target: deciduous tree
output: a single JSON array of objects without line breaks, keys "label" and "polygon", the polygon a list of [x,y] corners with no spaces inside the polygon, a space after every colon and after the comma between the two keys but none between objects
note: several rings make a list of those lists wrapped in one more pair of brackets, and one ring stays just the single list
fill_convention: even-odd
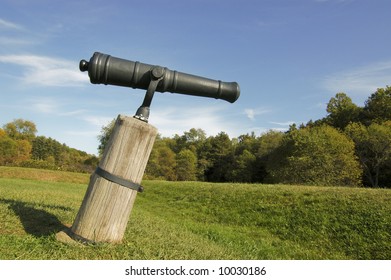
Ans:
[{"label": "deciduous tree", "polygon": [[326,122],[330,125],[336,128],[343,129],[351,122],[355,122],[358,121],[359,116],[362,109],[353,103],[350,97],[349,97],[344,93],[337,93],[335,97],[331,98],[327,106],[328,117],[326,117]]},{"label": "deciduous tree", "polygon": [[32,122],[27,120],[21,119],[15,119],[14,121],[6,124],[3,128],[7,135],[13,139],[18,140],[27,140],[31,142],[34,138],[37,131],[35,123]]},{"label": "deciduous tree", "polygon": [[332,186],[336,185],[345,186],[355,186],[360,185],[362,172],[354,152],[354,143],[342,133],[330,126],[326,125],[311,128],[307,127],[299,129],[292,129],[285,135],[281,146],[274,153],[269,163],[268,168],[269,173],[274,181],[279,183],[300,184],[325,185]]},{"label": "deciduous tree", "polygon": [[346,127],[346,132],[355,143],[355,149],[364,170],[365,177],[372,187],[378,187],[379,183],[384,186],[384,182],[378,182],[383,172],[389,172],[388,168],[391,157],[391,121],[388,121],[381,124],[373,123],[367,127],[365,125],[358,123],[353,123]]},{"label": "deciduous tree", "polygon": [[196,179],[197,163],[197,158],[195,154],[190,150],[189,149],[185,149],[181,151],[176,155],[176,174],[177,180],[182,181],[195,181]]},{"label": "deciduous tree", "polygon": [[205,172],[206,177],[208,181],[218,182],[222,182],[227,181],[227,174],[233,167],[233,148],[232,143],[228,135],[224,132],[220,132],[217,136],[207,138],[208,145],[203,147],[204,149],[208,146],[208,150],[204,151],[204,156],[207,156],[209,163],[210,163],[208,168]]},{"label": "deciduous tree", "polygon": [[365,104],[364,110],[367,121],[366,123],[369,124],[375,122],[379,123],[386,121],[391,120],[391,87],[387,86],[386,88],[380,88],[368,98]]}]

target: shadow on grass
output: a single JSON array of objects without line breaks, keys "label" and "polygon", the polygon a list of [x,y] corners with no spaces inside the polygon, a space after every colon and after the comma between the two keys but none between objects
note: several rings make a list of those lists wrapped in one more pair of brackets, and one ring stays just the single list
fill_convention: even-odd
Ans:
[{"label": "shadow on grass", "polygon": [[39,205],[32,203],[8,199],[0,199],[0,203],[6,204],[10,205],[8,207],[18,216],[26,232],[37,237],[47,236],[53,233],[66,229],[67,227],[63,224],[60,221],[56,216],[46,211],[41,209],[37,209],[37,205],[40,208],[47,208],[63,210],[72,210],[69,208],[61,206],[49,205]]}]

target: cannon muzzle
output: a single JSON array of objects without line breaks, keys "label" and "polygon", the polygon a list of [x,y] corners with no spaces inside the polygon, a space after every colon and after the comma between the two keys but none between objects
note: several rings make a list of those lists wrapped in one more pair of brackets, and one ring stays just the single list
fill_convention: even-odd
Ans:
[{"label": "cannon muzzle", "polygon": [[127,60],[96,52],[95,52],[88,63],[86,60],[80,61],[80,71],[88,71],[91,83],[96,84],[114,85],[142,89],[148,89],[152,80],[158,81],[154,90],[160,92],[167,92],[220,99],[233,103],[237,100],[240,94],[240,89],[238,83],[234,82],[224,82],[171,70],[165,67],[151,65],[143,63]]}]

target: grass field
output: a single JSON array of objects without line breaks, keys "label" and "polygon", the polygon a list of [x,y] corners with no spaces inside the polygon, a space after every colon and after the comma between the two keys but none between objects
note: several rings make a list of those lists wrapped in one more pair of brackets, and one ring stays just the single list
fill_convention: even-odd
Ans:
[{"label": "grass field", "polygon": [[197,182],[180,182],[148,181],[142,182],[146,190],[137,197],[122,244],[72,245],[56,241],[55,234],[73,223],[87,186],[90,175],[30,169],[0,167],[0,259],[275,259],[391,259],[391,191],[382,189],[244,184],[217,184]]}]

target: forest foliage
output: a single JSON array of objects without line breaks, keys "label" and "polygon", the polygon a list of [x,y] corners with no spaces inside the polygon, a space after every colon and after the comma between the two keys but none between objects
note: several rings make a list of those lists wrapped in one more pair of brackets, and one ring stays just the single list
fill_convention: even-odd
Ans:
[{"label": "forest foliage", "polygon": [[[357,106],[346,93],[338,93],[328,101],[325,118],[303,124],[292,124],[287,132],[270,130],[258,136],[253,132],[232,139],[223,131],[214,136],[209,136],[200,128],[193,128],[183,134],[170,137],[157,137],[143,178],[173,181],[241,182],[250,183],[274,183],[337,186],[359,186],[391,188],[391,86],[379,89],[368,97],[363,107]],[[92,172],[98,163],[98,157],[69,147],[45,136],[36,136],[37,130],[34,122],[18,119],[0,128],[0,165],[22,166],[73,171]],[[107,143],[114,125],[114,121],[103,128],[98,138],[100,142],[98,149],[101,155]]]},{"label": "forest foliage", "polygon": [[36,136],[37,130],[36,125],[30,121],[21,119],[17,119],[4,125],[2,129],[0,127],[0,165],[16,166],[58,170],[80,172],[91,172],[97,167],[98,159],[95,155],[90,155],[85,152],[69,147],[49,137],[41,136]]},{"label": "forest foliage", "polygon": [[[183,134],[172,137],[158,137],[148,163],[146,171],[146,178],[168,180],[192,180],[218,182],[275,183],[338,186],[391,187],[391,86],[379,89],[368,97],[363,107],[358,107],[346,93],[338,93],[328,101],[326,117],[300,125],[294,124],[285,132],[271,130],[258,136],[252,132],[232,139],[224,132],[208,137],[203,130],[193,128]],[[102,137],[107,137],[106,133],[111,130],[106,127]]]}]

